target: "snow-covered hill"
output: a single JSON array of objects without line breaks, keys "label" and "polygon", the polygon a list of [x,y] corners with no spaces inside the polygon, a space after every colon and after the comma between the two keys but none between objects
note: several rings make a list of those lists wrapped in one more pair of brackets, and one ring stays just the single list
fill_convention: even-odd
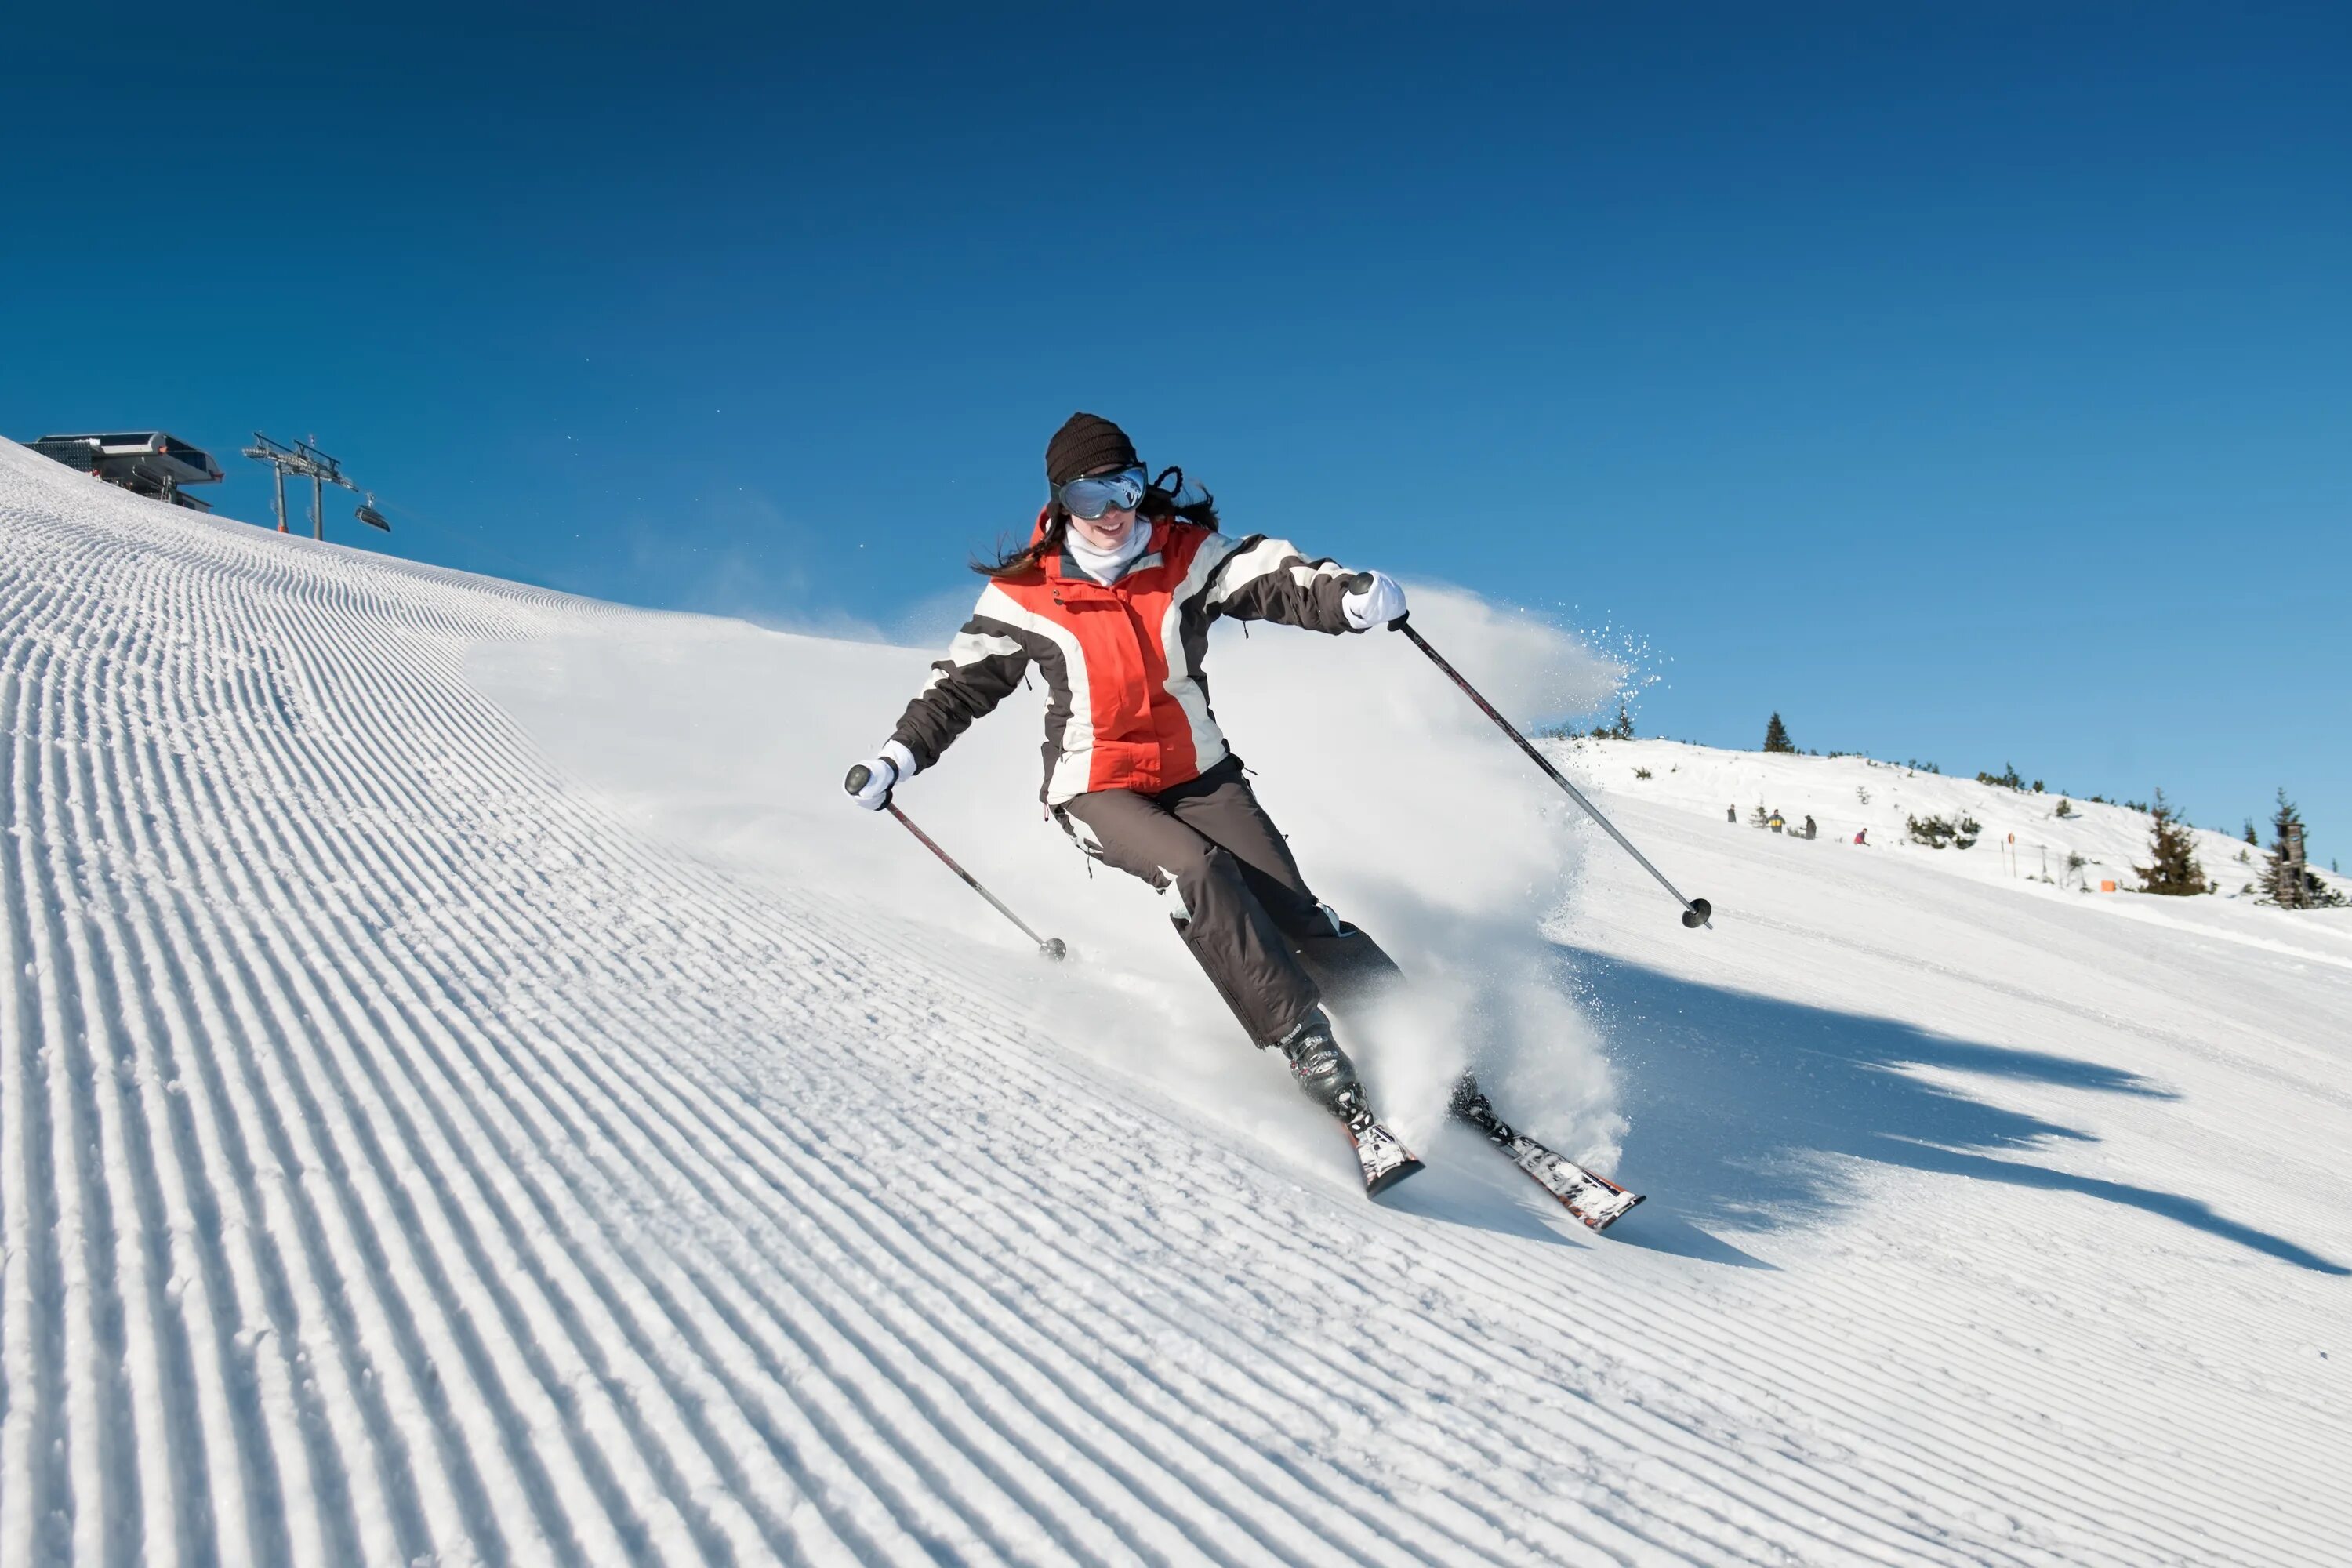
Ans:
[{"label": "snow-covered hill", "polygon": [[[1724,751],[1666,741],[1585,738],[1563,744],[1580,773],[1606,789],[1664,802],[1716,820],[1761,827],[1777,812],[1793,832],[1811,816],[1818,829],[1817,839],[1919,855],[1942,870],[1988,880],[2028,881],[2079,890],[2133,890],[2142,885],[2137,868],[2150,861],[2152,819],[2144,810],[1963,779],[1853,755],[1832,757]],[[2224,900],[2256,896],[2248,887],[2262,876],[2266,852],[2226,833],[2191,828],[2198,862]],[[1911,824],[1935,819],[1958,829],[1974,822],[1973,845],[1933,847],[1910,832]]]},{"label": "snow-covered hill", "polygon": [[[1741,774],[1759,760],[1647,742],[1561,750],[1673,877],[1717,904],[1717,930],[1685,933],[1658,892],[1564,809],[1399,638],[1231,637],[1217,651],[1220,709],[1322,890],[1383,935],[1423,981],[1412,1010],[1360,1033],[1375,1085],[1433,1165],[1378,1206],[1356,1193],[1344,1142],[1239,1042],[1139,889],[1086,869],[1035,812],[1033,715],[1000,713],[903,795],[906,807],[1076,957],[1048,967],[888,822],[842,807],[839,769],[884,731],[927,656],[615,608],[415,567],[139,502],[0,443],[0,1562],[2335,1563],[2352,1551],[2352,1181],[2344,1022],[2352,991],[2352,913],[2085,894],[1983,869],[2002,820],[1969,852],[1852,847],[1843,775]],[[1435,1113],[1449,1068],[1474,1049],[1534,1128],[1653,1194],[1608,1237],[1588,1236]],[[1517,711],[1607,689],[1609,671],[1536,627],[1433,594],[1415,622]],[[1721,820],[1761,803],[1823,824],[1811,844]],[[1964,786],[1878,771],[1889,809]]]}]

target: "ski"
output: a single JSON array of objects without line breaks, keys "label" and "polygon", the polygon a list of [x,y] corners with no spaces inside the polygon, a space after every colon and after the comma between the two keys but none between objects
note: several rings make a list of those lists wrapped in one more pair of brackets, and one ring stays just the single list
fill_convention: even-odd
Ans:
[{"label": "ski", "polygon": [[1644,1199],[1587,1170],[1511,1128],[1495,1110],[1471,1074],[1465,1073],[1457,1086],[1449,1109],[1453,1115],[1478,1130],[1486,1139],[1588,1227],[1601,1232]]},{"label": "ski", "polygon": [[1393,1132],[1365,1111],[1353,1120],[1341,1123],[1350,1139],[1360,1163],[1368,1197],[1375,1196],[1423,1168],[1423,1163]]}]

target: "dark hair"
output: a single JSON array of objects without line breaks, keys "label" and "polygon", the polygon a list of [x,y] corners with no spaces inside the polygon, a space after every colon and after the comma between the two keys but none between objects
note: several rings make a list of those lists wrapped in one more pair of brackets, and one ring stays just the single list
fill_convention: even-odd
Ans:
[{"label": "dark hair", "polygon": [[[1000,540],[1000,553],[994,560],[972,559],[971,569],[995,581],[1024,578],[1041,570],[1041,563],[1062,551],[1071,515],[1057,500],[1050,504],[1045,530],[1035,542],[1017,549],[1005,549]],[[1180,501],[1178,498],[1184,489],[1181,468],[1164,470],[1136,507],[1139,519],[1147,522],[1173,520],[1217,531],[1220,521],[1213,494],[1201,490],[1196,500]],[[1177,480],[1173,489],[1163,487],[1171,473]]]}]

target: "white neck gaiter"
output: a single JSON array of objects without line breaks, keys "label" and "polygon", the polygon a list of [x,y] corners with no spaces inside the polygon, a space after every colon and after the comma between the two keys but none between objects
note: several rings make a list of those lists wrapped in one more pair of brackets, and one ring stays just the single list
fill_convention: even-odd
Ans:
[{"label": "white neck gaiter", "polygon": [[1115,582],[1145,551],[1152,528],[1139,517],[1117,546],[1102,551],[1087,541],[1074,525],[1064,535],[1070,554],[1079,568],[1094,580],[1106,585]]}]

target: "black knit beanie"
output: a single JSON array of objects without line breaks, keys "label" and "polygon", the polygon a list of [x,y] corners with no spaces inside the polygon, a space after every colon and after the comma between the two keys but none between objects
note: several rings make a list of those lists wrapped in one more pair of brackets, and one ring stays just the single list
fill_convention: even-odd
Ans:
[{"label": "black knit beanie", "polygon": [[1097,416],[1082,412],[1074,414],[1054,435],[1047,447],[1045,462],[1049,485],[1057,487],[1072,479],[1109,469],[1139,466],[1140,460],[1127,435],[1115,424]]}]

